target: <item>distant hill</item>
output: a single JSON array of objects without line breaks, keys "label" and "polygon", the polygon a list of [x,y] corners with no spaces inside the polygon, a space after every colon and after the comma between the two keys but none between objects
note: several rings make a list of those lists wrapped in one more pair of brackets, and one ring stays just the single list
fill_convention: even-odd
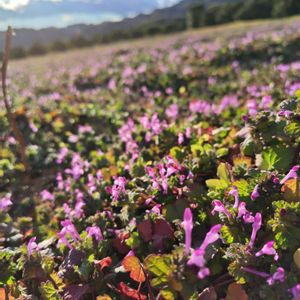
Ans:
[{"label": "distant hill", "polygon": [[[124,20],[117,22],[107,22],[97,25],[91,25],[81,24],[69,26],[65,28],[56,28],[52,27],[38,30],[30,29],[15,29],[16,34],[13,39],[13,47],[30,48],[35,44],[48,45],[58,40],[65,41],[78,36],[83,36],[87,38],[95,36],[99,36],[123,30],[132,30],[146,24],[150,23],[163,22],[166,24],[173,22],[177,19],[184,19],[188,8],[193,5],[202,4],[206,6],[231,2],[236,0],[184,0],[173,6],[162,9],[158,9],[149,14],[141,14],[133,18],[125,18]],[[4,35],[1,33],[0,43],[0,47],[3,48]]]}]

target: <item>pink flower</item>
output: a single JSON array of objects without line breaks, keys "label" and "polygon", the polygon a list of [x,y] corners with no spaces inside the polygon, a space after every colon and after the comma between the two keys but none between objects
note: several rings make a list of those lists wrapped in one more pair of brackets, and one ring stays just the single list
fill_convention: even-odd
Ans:
[{"label": "pink flower", "polygon": [[68,246],[71,250],[72,246],[68,240],[67,238],[69,237],[70,238],[75,242],[79,241],[81,240],[80,236],[71,220],[65,219],[67,220],[62,221],[61,224],[63,227],[59,233],[57,234],[59,238],[58,242],[58,246],[62,245],[60,244],[64,244],[67,246]]},{"label": "pink flower", "polygon": [[11,197],[12,196],[8,195],[6,196],[1,199],[0,200],[0,213],[1,211],[6,212],[8,211],[10,206],[13,204],[11,200]]},{"label": "pink flower", "polygon": [[178,113],[178,106],[177,104],[173,104],[171,105],[166,109],[166,113],[167,117],[174,121],[176,120]]},{"label": "pink flower", "polygon": [[279,267],[276,272],[267,279],[267,283],[270,285],[273,285],[276,281],[283,282],[285,281],[285,270],[281,267]]},{"label": "pink flower", "polygon": [[80,134],[91,133],[93,132],[93,128],[89,125],[80,125],[79,124],[78,131]]},{"label": "pink flower", "polygon": [[269,109],[273,102],[272,97],[273,96],[267,95],[262,98],[261,106],[260,104],[261,108],[263,108],[265,110]]},{"label": "pink flower", "polygon": [[284,183],[290,179],[293,179],[298,178],[297,170],[298,171],[300,167],[300,166],[297,165],[293,167],[288,173],[280,182],[280,184],[286,184]]},{"label": "pink flower", "polygon": [[127,121],[118,131],[120,137],[123,142],[127,142],[132,140],[132,134],[135,132],[136,128],[134,122],[130,117]]},{"label": "pink flower", "polygon": [[54,195],[47,190],[43,190],[40,194],[41,196],[43,201],[54,201],[55,199]]},{"label": "pink flower", "polygon": [[267,278],[266,279],[270,276],[268,273],[262,272],[259,271],[248,267],[242,267],[241,270],[245,272],[253,274],[263,278]]},{"label": "pink flower", "polygon": [[69,151],[68,148],[64,147],[62,149],[61,147],[59,154],[58,153],[56,162],[59,164],[61,164],[65,159]]},{"label": "pink flower", "polygon": [[166,126],[166,122],[165,121],[161,122],[158,117],[158,113],[154,113],[150,119],[147,115],[145,115],[139,119],[142,126],[146,129],[147,133],[146,131],[145,141],[150,142],[153,136],[157,136],[158,135],[163,131]]},{"label": "pink flower", "polygon": [[239,198],[238,191],[237,187],[234,186],[233,188],[229,193],[229,195],[234,196],[235,200],[233,208],[238,208],[239,202]]},{"label": "pink flower", "polygon": [[179,145],[183,144],[184,140],[184,134],[183,133],[179,133],[178,136],[178,143]]},{"label": "pink flower", "polygon": [[190,251],[192,240],[193,219],[193,217],[192,212],[190,208],[186,208],[184,212],[184,220],[182,223],[183,228],[184,226],[185,234],[185,254],[188,254]]},{"label": "pink flower", "polygon": [[92,227],[87,227],[86,232],[87,230],[88,236],[93,237],[94,237],[96,241],[100,241],[103,240],[103,236],[101,230],[98,226],[90,226]]},{"label": "pink flower", "polygon": [[215,213],[216,212],[223,213],[230,219],[232,216],[228,210],[224,207],[223,203],[219,200],[214,200],[213,199],[212,204],[214,207],[212,211],[211,212],[213,216]]},{"label": "pink flower", "polygon": [[255,217],[254,218],[254,222],[252,226],[252,232],[250,240],[249,245],[250,248],[254,248],[253,247],[256,237],[258,231],[261,227],[262,223],[262,217],[260,213],[256,213]]},{"label": "pink flower", "polygon": [[254,217],[253,217],[251,212],[249,212],[246,208],[246,203],[244,202],[240,202],[239,206],[238,207],[238,214],[237,218],[239,219],[239,218],[243,217],[244,222],[247,223],[253,223],[254,221]]},{"label": "pink flower", "polygon": [[127,181],[125,177],[114,177],[114,183],[112,187],[107,188],[107,192],[109,192],[112,196],[114,200],[120,200],[118,199],[122,196],[121,195],[125,194],[126,190],[125,188]]},{"label": "pink flower", "polygon": [[289,291],[292,295],[293,296],[293,300],[300,300],[300,283],[294,286],[290,289],[289,290]]},{"label": "pink flower", "polygon": [[247,101],[247,106],[248,112],[250,116],[256,116],[258,107],[257,108],[257,104],[256,100],[252,99]]},{"label": "pink flower", "polygon": [[270,241],[266,243],[261,250],[256,253],[256,255],[257,257],[263,255],[272,255],[274,256],[274,260],[277,261],[279,258],[278,254],[274,248],[274,241]]},{"label": "pink flower", "polygon": [[38,250],[39,250],[38,246],[36,242],[36,237],[32,237],[29,241],[27,247],[27,251],[30,257],[32,255],[33,251]]},{"label": "pink flower", "polygon": [[260,196],[259,191],[259,185],[257,184],[254,188],[253,192],[251,194],[251,200],[255,201],[253,200],[255,200]]},{"label": "pink flower", "polygon": [[29,122],[29,126],[33,133],[37,133],[38,131],[38,129],[33,122]]},{"label": "pink flower", "polygon": [[198,267],[199,269],[198,273],[198,277],[199,279],[203,279],[204,278],[210,274],[210,270],[205,266],[206,262],[205,257],[205,252],[207,247],[211,244],[218,240],[220,236],[219,232],[222,226],[221,224],[216,224],[218,225],[213,226],[208,233],[207,233],[205,238],[201,245],[198,249],[194,250],[190,258],[187,263],[190,266],[194,265]]},{"label": "pink flower", "polygon": [[282,117],[289,118],[290,116],[294,114],[293,111],[287,110],[282,110],[280,111],[279,111],[278,115]]},{"label": "pink flower", "polygon": [[206,250],[206,249],[209,245],[213,243],[219,239],[220,235],[219,233],[222,226],[221,224],[216,224],[218,225],[214,225],[206,235],[206,236],[200,247],[200,249]]},{"label": "pink flower", "polygon": [[150,212],[158,216],[161,215],[161,204],[156,204],[151,210]]}]

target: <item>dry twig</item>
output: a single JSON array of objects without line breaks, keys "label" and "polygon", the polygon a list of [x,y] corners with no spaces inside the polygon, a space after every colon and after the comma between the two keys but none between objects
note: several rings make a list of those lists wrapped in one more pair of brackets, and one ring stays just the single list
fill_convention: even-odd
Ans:
[{"label": "dry twig", "polygon": [[18,127],[16,119],[14,114],[12,111],[10,104],[8,100],[6,83],[7,71],[8,64],[11,44],[12,35],[13,31],[11,26],[9,26],[6,33],[5,40],[5,45],[1,70],[2,84],[2,88],[3,98],[7,114],[8,121],[11,129],[18,144],[19,148],[19,152],[21,161],[25,168],[26,173],[29,169],[29,166],[26,154],[26,146],[24,137],[22,133]]}]

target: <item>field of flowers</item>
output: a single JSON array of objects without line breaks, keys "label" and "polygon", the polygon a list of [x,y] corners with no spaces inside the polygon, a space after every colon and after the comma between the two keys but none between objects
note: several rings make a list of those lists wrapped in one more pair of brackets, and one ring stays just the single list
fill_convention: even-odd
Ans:
[{"label": "field of flowers", "polygon": [[19,127],[25,139],[29,168],[26,173],[18,155],[18,144],[10,129],[3,106],[0,114],[0,299],[38,299],[53,300],[166,299],[217,300],[300,299],[300,21],[295,21],[284,25],[268,26],[203,36],[194,33],[180,38],[174,37],[142,47],[120,48],[98,54],[94,51],[84,56],[65,56],[65,60],[49,62],[42,70],[17,67],[18,63],[9,71],[8,87]]}]

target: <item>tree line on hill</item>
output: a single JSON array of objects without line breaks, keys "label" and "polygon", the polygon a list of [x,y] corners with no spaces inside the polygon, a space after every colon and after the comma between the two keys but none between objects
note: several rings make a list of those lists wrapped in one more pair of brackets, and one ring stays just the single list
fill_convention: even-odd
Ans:
[{"label": "tree line on hill", "polygon": [[220,5],[211,6],[207,8],[201,5],[190,7],[187,14],[187,25],[191,28],[221,24],[241,20],[266,19],[275,18],[279,18],[294,15],[300,13],[300,0],[247,0],[245,1],[235,1]]},{"label": "tree line on hill", "polygon": [[275,18],[279,18],[293,15],[300,14],[300,0],[237,0],[235,1],[206,7],[200,4],[189,8],[186,14],[186,18],[177,19],[172,21],[168,20],[161,20],[160,22],[146,23],[133,29],[127,29],[115,31],[102,35],[95,35],[91,37],[78,36],[68,40],[58,40],[51,44],[47,45],[36,43],[28,49],[18,48],[11,49],[11,57],[16,59],[28,56],[41,55],[51,52],[59,52],[74,48],[81,48],[99,44],[103,44],[121,40],[125,40],[160,34],[165,34],[175,32],[182,31],[188,28],[197,28],[201,27],[221,24],[241,20],[266,19]]}]

